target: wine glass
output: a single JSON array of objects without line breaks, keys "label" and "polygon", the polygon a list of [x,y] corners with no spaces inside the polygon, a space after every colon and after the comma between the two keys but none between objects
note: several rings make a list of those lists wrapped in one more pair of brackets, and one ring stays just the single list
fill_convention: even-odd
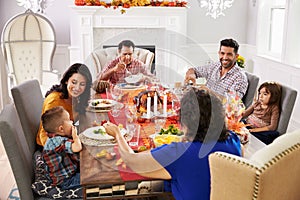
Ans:
[{"label": "wine glass", "polygon": [[135,104],[129,105],[127,104],[125,107],[125,114],[127,118],[128,123],[129,122],[131,122],[135,121],[137,114],[137,109]]},{"label": "wine glass", "polygon": [[118,86],[115,85],[110,87],[110,92],[111,96],[113,99],[113,100],[117,101],[121,100],[122,96],[123,96],[122,91]]}]

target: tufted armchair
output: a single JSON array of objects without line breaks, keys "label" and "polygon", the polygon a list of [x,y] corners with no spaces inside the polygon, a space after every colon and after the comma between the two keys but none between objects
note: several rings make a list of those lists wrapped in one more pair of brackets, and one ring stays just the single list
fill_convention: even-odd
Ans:
[{"label": "tufted armchair", "polygon": [[[94,79],[96,75],[101,72],[104,67],[112,60],[116,58],[118,55],[118,47],[110,47],[102,49],[97,49],[91,53],[91,63],[88,64],[92,67],[91,71],[93,75]],[[152,65],[152,63],[154,59],[154,53],[146,49],[135,47],[133,57],[138,59],[144,63],[147,67],[149,71],[151,71]]]},{"label": "tufted armchair", "polygon": [[300,196],[299,186],[300,182],[299,176],[300,170],[300,130],[299,130],[283,135],[274,140],[272,144],[268,145],[255,153],[248,159],[221,152],[215,152],[209,156],[209,160],[211,176],[211,200],[241,200],[239,199],[248,200],[298,200]]},{"label": "tufted armchair", "polygon": [[1,46],[8,71],[10,80],[11,88],[16,85],[18,85],[26,80],[37,79],[42,86],[43,89],[47,89],[59,80],[59,74],[52,69],[52,61],[56,45],[56,38],[54,29],[51,23],[47,18],[40,14],[34,13],[30,10],[28,10],[24,13],[18,14],[10,19],[6,24],[3,30],[1,38]]}]

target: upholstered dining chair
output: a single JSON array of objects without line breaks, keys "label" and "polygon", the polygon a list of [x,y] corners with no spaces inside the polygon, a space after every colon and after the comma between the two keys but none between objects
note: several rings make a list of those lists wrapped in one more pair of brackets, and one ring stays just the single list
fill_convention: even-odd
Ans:
[{"label": "upholstered dining chair", "polygon": [[296,101],[297,95],[297,91],[294,89],[286,85],[281,84],[282,91],[281,100],[281,111],[279,120],[277,130],[279,133],[279,135],[281,135],[287,132],[288,127],[289,123],[293,110]]},{"label": "upholstered dining chair", "polygon": [[[91,53],[91,61],[90,65],[94,66],[93,67],[92,71],[95,75],[102,71],[102,70],[111,60],[115,59],[118,55],[118,47],[107,47],[109,48],[97,49]],[[135,47],[133,57],[136,58],[144,63],[147,67],[149,71],[151,71],[154,58],[154,53],[146,49]]]},{"label": "upholstered dining chair", "polygon": [[22,129],[20,121],[14,106],[14,104],[6,104],[0,115],[0,135],[3,142],[4,147],[10,163],[19,193],[21,199],[31,199],[48,200],[48,198],[39,198],[34,195],[32,190],[31,185],[34,179],[34,165],[32,159],[32,154],[29,147]]},{"label": "upholstered dining chair", "polygon": [[287,132],[288,127],[293,110],[297,95],[297,91],[294,89],[290,87],[283,84],[281,84],[282,91],[281,98],[280,107],[281,105],[281,113],[280,113],[278,125],[276,131],[265,131],[252,133],[252,135],[253,135],[258,138],[265,143],[268,144],[272,143],[274,139],[283,134]]},{"label": "upholstered dining chair", "polygon": [[11,91],[17,112],[20,119],[23,130],[26,136],[27,144],[28,142],[30,150],[32,155],[36,149],[36,144],[35,140],[39,127],[40,120],[42,109],[43,102],[43,98],[42,94],[38,80],[34,79],[35,80],[30,80],[23,82],[23,83],[12,88]]},{"label": "upholstered dining chair", "polygon": [[251,73],[246,71],[246,73],[245,71],[248,81],[248,87],[246,93],[242,99],[243,102],[246,108],[248,108],[253,102],[255,95],[255,94],[257,90],[259,81],[259,77]]},{"label": "upholstered dining chair", "polygon": [[12,17],[6,24],[1,35],[1,46],[8,70],[10,81],[10,88],[23,82],[34,78],[38,80],[42,86],[43,90],[47,89],[53,84],[58,82],[60,77],[57,71],[53,70],[52,65],[52,61],[56,46],[56,35],[52,24],[46,17],[40,14],[32,12],[30,9],[25,12]]}]

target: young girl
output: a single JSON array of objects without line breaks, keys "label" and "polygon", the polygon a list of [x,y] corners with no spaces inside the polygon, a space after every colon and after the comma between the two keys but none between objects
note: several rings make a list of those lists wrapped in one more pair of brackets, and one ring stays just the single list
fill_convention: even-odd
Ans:
[{"label": "young girl", "polygon": [[249,132],[275,131],[277,129],[278,121],[279,121],[280,109],[281,90],[281,86],[277,83],[273,82],[266,82],[261,84],[258,90],[258,98],[256,102],[248,108],[247,108],[243,114],[243,118],[246,118],[246,122],[250,127]]}]

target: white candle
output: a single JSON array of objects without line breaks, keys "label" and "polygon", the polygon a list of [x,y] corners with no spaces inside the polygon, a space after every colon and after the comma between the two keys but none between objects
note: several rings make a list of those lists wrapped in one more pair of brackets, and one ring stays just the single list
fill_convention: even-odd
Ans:
[{"label": "white candle", "polygon": [[155,91],[154,98],[154,112],[153,110],[155,116],[156,114],[157,116],[157,101],[158,99],[157,94]]},{"label": "white candle", "polygon": [[151,98],[148,92],[147,103],[147,118],[151,118]]},{"label": "white candle", "polygon": [[167,116],[167,95],[165,94],[163,98],[163,115],[166,116]]}]

